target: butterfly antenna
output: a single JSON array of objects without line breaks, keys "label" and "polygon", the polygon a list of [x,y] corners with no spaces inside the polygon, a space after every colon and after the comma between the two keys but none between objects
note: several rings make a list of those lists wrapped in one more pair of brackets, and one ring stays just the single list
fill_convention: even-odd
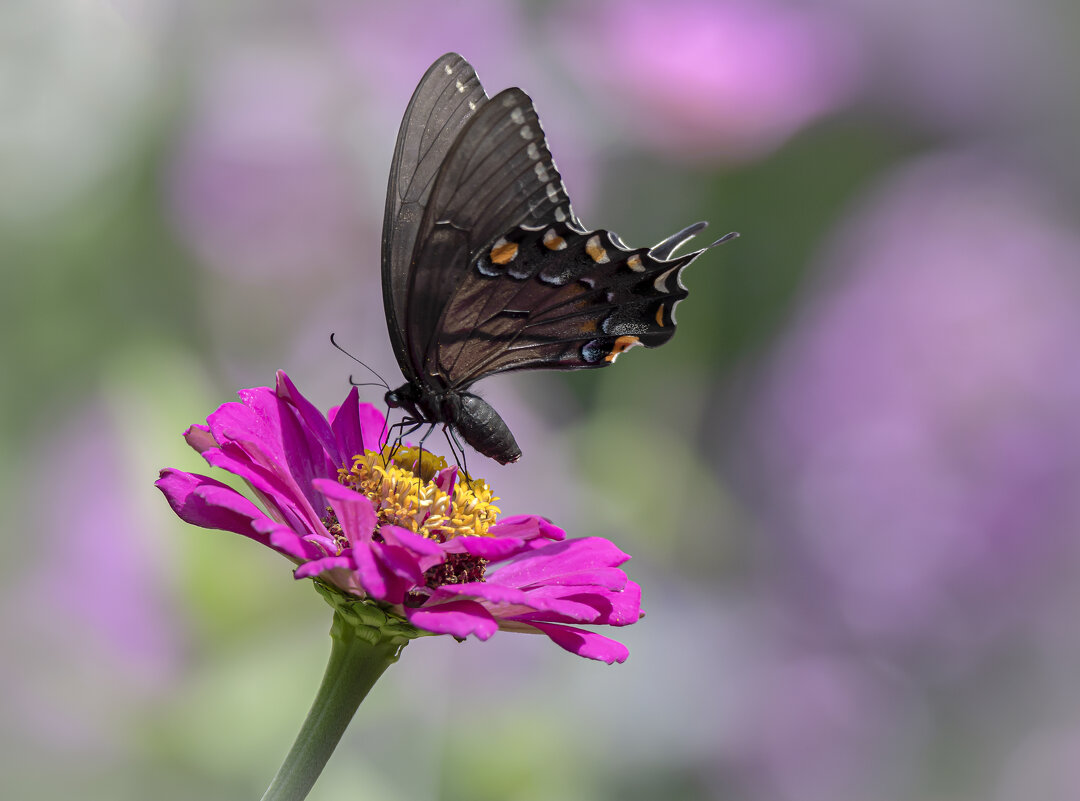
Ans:
[{"label": "butterfly antenna", "polygon": [[379,384],[356,384],[350,376],[350,383],[355,386],[383,386],[388,392],[391,389],[385,379],[372,368],[361,360],[343,348],[336,340],[336,334],[331,332],[330,339],[332,345],[341,352],[362,366],[374,375],[378,380]]}]

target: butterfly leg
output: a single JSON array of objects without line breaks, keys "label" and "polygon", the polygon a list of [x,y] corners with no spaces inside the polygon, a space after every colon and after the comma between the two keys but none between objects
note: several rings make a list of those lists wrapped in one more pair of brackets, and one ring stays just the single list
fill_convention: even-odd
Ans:
[{"label": "butterfly leg", "polygon": [[[399,435],[393,442],[388,453],[383,456],[384,466],[391,460],[400,444],[401,436]],[[405,421],[393,424],[387,428],[387,437],[385,443],[391,443],[391,436],[396,429],[402,430],[405,424]]]},{"label": "butterfly leg", "polygon": [[398,433],[387,457],[387,461],[392,460],[397,450],[401,447],[402,441],[407,436],[420,428],[425,423],[422,421],[418,421],[412,418],[407,418],[393,425],[388,430],[387,442],[390,438],[389,434],[395,429],[400,429]]},{"label": "butterfly leg", "polygon": [[[379,435],[379,441],[388,443],[391,429],[388,424],[391,407],[387,406],[386,412],[383,417],[383,423]],[[385,433],[386,439],[381,439]]]},{"label": "butterfly leg", "polygon": [[467,483],[471,486],[471,477],[467,470],[466,453],[465,448],[459,440],[455,429],[451,426],[445,426],[444,429],[448,443],[454,456],[455,460],[459,465]]}]

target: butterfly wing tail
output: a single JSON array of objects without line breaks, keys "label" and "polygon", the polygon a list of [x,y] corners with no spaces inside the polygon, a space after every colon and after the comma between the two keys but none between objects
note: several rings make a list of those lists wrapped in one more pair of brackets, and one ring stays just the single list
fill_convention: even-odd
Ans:
[{"label": "butterfly wing tail", "polygon": [[[650,249],[650,255],[660,260],[668,260],[677,249],[707,227],[707,222],[699,221],[670,236]],[[703,251],[740,236],[737,232],[729,232],[707,246]]]}]

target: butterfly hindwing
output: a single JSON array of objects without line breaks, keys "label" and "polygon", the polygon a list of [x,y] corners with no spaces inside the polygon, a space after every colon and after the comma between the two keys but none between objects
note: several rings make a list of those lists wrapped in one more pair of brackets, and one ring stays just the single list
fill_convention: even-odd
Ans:
[{"label": "butterfly hindwing", "polygon": [[[703,251],[668,259],[670,251],[628,248],[613,234],[605,230],[589,231],[552,219],[548,226],[520,228],[499,239],[486,253],[480,254],[448,302],[440,328],[436,359],[440,372],[453,386],[466,386],[490,373],[521,369],[573,369],[602,367],[614,362],[620,352],[636,345],[655,347],[667,342],[675,331],[675,305],[687,295],[679,273]],[[680,243],[691,237],[698,225],[681,232]]]}]

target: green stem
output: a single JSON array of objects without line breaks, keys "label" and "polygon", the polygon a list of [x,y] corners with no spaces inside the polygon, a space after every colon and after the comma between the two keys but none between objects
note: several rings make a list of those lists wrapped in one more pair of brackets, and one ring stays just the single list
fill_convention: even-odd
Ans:
[{"label": "green stem", "polygon": [[389,666],[396,661],[406,640],[395,637],[388,638],[364,636],[365,630],[346,621],[339,610],[335,610],[331,632],[332,649],[321,686],[290,752],[264,795],[262,801],[300,801],[307,796],[359,706],[373,685]]}]

